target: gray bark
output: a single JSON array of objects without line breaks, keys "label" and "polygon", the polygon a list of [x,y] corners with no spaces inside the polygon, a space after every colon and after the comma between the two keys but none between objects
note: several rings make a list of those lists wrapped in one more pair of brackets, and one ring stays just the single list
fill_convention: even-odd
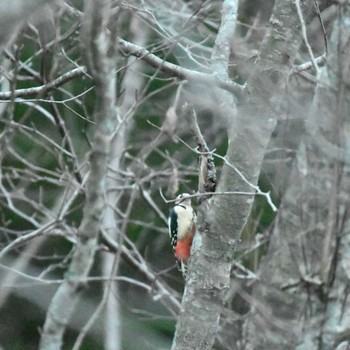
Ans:
[{"label": "gray bark", "polygon": [[347,143],[349,126],[348,112],[350,107],[349,90],[347,83],[349,79],[349,43],[350,36],[349,3],[340,5],[339,18],[335,23],[330,41],[329,54],[326,67],[320,69],[319,81],[307,123],[307,135],[301,145],[297,155],[297,161],[291,179],[291,183],[282,203],[268,251],[262,263],[259,282],[256,286],[254,293],[255,302],[246,325],[248,345],[247,349],[325,349],[346,348],[349,330],[348,300],[349,274],[349,202],[347,194],[349,187],[349,148]]},{"label": "gray bark", "polygon": [[[223,110],[232,110],[228,116],[229,130],[229,143],[226,159],[230,164],[224,165],[217,191],[238,191],[251,192],[257,183],[265,150],[275,126],[281,98],[295,57],[297,53],[302,39],[294,2],[279,0],[275,5],[268,32],[261,46],[260,53],[252,74],[247,82],[242,102],[235,118],[234,105],[226,106]],[[225,306],[225,299],[230,286],[230,275],[235,247],[248,218],[254,198],[243,196],[215,196],[207,203],[203,203],[200,208],[198,231],[193,245],[188,278],[182,302],[183,310],[179,317],[172,349],[211,349],[218,331],[220,316]],[[309,20],[313,7],[313,3],[306,3],[303,8],[305,17]],[[238,174],[235,168],[239,170],[243,177]]]},{"label": "gray bark", "polygon": [[[122,156],[129,142],[129,135],[131,128],[134,109],[137,101],[136,97],[140,92],[144,84],[144,79],[141,74],[143,70],[141,61],[137,60],[133,57],[129,57],[127,66],[131,68],[126,70],[122,85],[122,89],[124,92],[123,100],[119,108],[119,112],[120,116],[117,128],[118,132],[115,133],[111,141],[111,148],[109,158],[109,172],[106,182],[106,202],[107,206],[104,213],[103,224],[105,233],[121,244],[126,234],[126,228],[127,216],[121,221],[115,214],[115,208],[120,204],[118,203],[122,192],[114,190],[117,186],[122,184],[116,175],[122,167]],[[106,302],[105,311],[105,333],[104,337],[106,350],[118,350],[122,348],[121,339],[121,323],[122,325],[120,298],[118,284],[111,281],[110,292]],[[130,26],[133,36],[133,41],[138,45],[145,46],[148,36],[148,30],[141,31],[134,29],[139,27],[139,20],[135,15],[131,22]],[[103,267],[104,275],[109,275],[113,269],[116,257],[106,253],[103,257]],[[129,210],[126,210],[126,215],[130,215]],[[118,270],[118,266],[115,266],[115,270]]]},{"label": "gray bark", "polygon": [[77,242],[69,269],[65,276],[64,282],[60,286],[54,296],[49,307],[41,338],[40,349],[45,350],[61,349],[62,347],[64,333],[82,290],[82,283],[88,275],[94,261],[94,257],[97,247],[97,240],[100,229],[102,216],[105,206],[105,185],[107,170],[110,139],[115,127],[116,118],[115,101],[116,82],[114,73],[115,45],[116,40],[113,35],[109,36],[107,32],[107,28],[111,3],[107,0],[96,1],[92,0],[86,2],[85,16],[82,34],[83,51],[89,71],[94,80],[96,88],[96,106],[94,118],[93,141],[90,159],[90,170],[86,188],[86,199],[82,221],[79,228]]}]

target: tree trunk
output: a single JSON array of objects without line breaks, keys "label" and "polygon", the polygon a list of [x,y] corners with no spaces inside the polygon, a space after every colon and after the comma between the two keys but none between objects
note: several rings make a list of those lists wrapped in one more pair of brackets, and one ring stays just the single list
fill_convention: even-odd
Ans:
[{"label": "tree trunk", "polygon": [[246,325],[248,349],[334,349],[347,337],[349,326],[348,308],[349,266],[349,200],[347,194],[350,185],[349,174],[349,151],[347,143],[349,123],[348,112],[350,107],[349,88],[346,84],[349,78],[349,15],[348,4],[340,8],[339,17],[334,26],[330,42],[330,52],[326,66],[320,70],[319,80],[310,114],[306,124],[307,134],[299,149],[290,185],[282,203],[267,254],[263,260],[258,282],[254,291],[254,305]]},{"label": "tree trunk", "polygon": [[[233,112],[229,117],[231,126],[228,133],[229,143],[226,160],[216,192],[235,191],[255,193],[265,150],[276,124],[281,99],[293,63],[302,39],[295,3],[284,0],[277,0],[270,21],[270,27],[260,49],[260,53],[251,76],[248,80],[236,118]],[[253,203],[254,196],[234,196],[216,196],[201,205],[199,217],[199,224],[192,251],[188,277],[182,303],[183,309],[178,320],[172,350],[195,349],[212,349],[219,327],[219,319],[225,305],[225,299],[230,286],[230,275],[235,247],[246,223]],[[308,2],[302,7],[306,22],[312,18],[313,4]]]}]

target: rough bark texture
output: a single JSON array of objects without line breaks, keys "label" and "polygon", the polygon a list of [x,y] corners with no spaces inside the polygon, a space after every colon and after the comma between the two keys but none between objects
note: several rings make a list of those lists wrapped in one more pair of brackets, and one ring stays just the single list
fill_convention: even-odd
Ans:
[{"label": "rough bark texture", "polygon": [[[184,293],[182,304],[182,310],[179,316],[173,341],[172,350],[199,349],[211,349],[214,343],[218,328],[223,299],[228,287],[227,280],[224,279],[229,273],[230,265],[225,262],[225,266],[221,265],[219,270],[213,263],[215,258],[207,264],[204,256],[198,258],[194,258],[194,264],[189,274]],[[212,56],[212,68],[215,74],[220,80],[224,81],[228,80],[228,67],[230,51],[230,42],[233,36],[235,27],[238,4],[236,0],[226,0],[223,4],[222,20],[220,28],[215,44]],[[228,124],[230,124],[236,113],[236,107],[231,94],[221,91],[215,91],[218,102],[218,116]],[[203,216],[200,215],[197,231],[201,232],[201,237],[197,234],[194,241],[191,256],[203,246],[205,250],[206,242],[201,241],[209,234],[209,227],[203,220]],[[223,252],[220,246],[211,246],[207,252]],[[201,211],[208,205],[206,200],[201,205]],[[210,243],[216,243],[213,239]],[[215,272],[210,270],[214,268]]]},{"label": "rough bark texture", "polygon": [[267,254],[262,263],[259,282],[256,286],[254,296],[255,303],[246,328],[247,349],[334,349],[344,340],[348,339],[349,325],[348,302],[349,274],[349,200],[347,194],[349,187],[349,151],[347,143],[349,123],[348,114],[350,105],[349,90],[345,83],[349,78],[349,13],[348,4],[340,6],[339,17],[334,26],[331,38],[327,65],[320,70],[319,82],[307,124],[307,135],[298,152],[296,165],[291,180],[291,184],[285,196]]},{"label": "rough bark texture", "polygon": [[[247,83],[242,102],[239,107],[237,117],[235,117],[235,106],[226,106],[223,110],[232,112],[227,116],[230,127],[228,136],[229,144],[226,159],[242,172],[244,179],[229,165],[224,166],[217,191],[242,191],[251,192],[257,183],[265,150],[275,126],[281,98],[292,64],[297,53],[302,39],[294,2],[279,0],[275,5],[268,33],[263,42],[252,74]],[[198,233],[194,240],[188,278],[182,304],[183,309],[178,320],[173,349],[211,349],[218,331],[220,315],[224,307],[226,294],[230,287],[230,274],[235,246],[246,223],[254,198],[243,196],[214,196],[210,201],[201,205],[199,218]],[[313,3],[306,2],[303,9],[306,20],[310,19]]]}]

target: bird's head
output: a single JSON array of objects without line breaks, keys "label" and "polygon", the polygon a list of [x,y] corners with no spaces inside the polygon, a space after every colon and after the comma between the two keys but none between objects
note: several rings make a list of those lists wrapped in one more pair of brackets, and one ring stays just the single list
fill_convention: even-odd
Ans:
[{"label": "bird's head", "polygon": [[177,196],[175,201],[175,205],[184,204],[182,205],[187,205],[191,206],[191,201],[190,194],[186,193],[182,193]]}]

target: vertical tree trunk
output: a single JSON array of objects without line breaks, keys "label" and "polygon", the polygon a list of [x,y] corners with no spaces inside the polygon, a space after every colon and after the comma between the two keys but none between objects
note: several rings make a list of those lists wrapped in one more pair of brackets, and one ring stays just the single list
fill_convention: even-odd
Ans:
[{"label": "vertical tree trunk", "polygon": [[[126,225],[121,223],[115,215],[115,209],[119,204],[121,192],[116,190],[117,185],[122,185],[118,179],[118,173],[122,167],[122,156],[129,143],[129,135],[131,128],[133,113],[132,111],[136,103],[136,99],[143,87],[144,79],[141,74],[143,70],[141,61],[136,60],[134,57],[130,57],[127,64],[130,68],[126,70],[122,83],[123,98],[119,108],[120,117],[117,127],[118,132],[114,134],[111,143],[111,147],[108,166],[109,170],[106,182],[106,209],[104,213],[103,224],[106,234],[118,242],[122,242],[125,231]],[[121,324],[122,326],[120,298],[117,282],[111,282],[110,294],[107,299],[105,310],[105,350],[118,350],[122,348],[121,339]],[[147,31],[139,31],[140,20],[135,16],[131,19],[130,28],[133,35],[133,42],[138,45],[145,46],[147,38]],[[103,267],[104,275],[108,276],[113,269],[116,257],[106,253],[103,257]],[[130,117],[124,120],[127,114]],[[118,271],[118,265],[114,268]]]},{"label": "vertical tree trunk", "polygon": [[94,1],[88,0],[86,4],[84,27],[82,35],[83,49],[87,65],[96,85],[96,107],[95,111],[92,149],[90,159],[90,170],[86,188],[86,199],[82,221],[79,228],[78,239],[69,269],[65,276],[64,281],[57,290],[50,304],[41,337],[40,350],[57,350],[62,348],[64,333],[82,290],[81,285],[89,273],[92,265],[97,247],[97,240],[101,225],[102,216],[105,206],[105,186],[110,145],[110,139],[115,127],[116,118],[115,107],[116,83],[114,71],[115,33],[109,36],[107,32],[111,2],[107,0]]},{"label": "vertical tree trunk", "polygon": [[307,123],[307,134],[299,149],[290,187],[284,198],[271,239],[267,255],[263,259],[259,280],[254,291],[254,307],[246,324],[248,348],[255,349],[334,349],[346,338],[349,322],[347,310],[349,306],[347,295],[349,272],[349,200],[347,194],[350,185],[349,152],[347,143],[349,123],[348,112],[350,107],[349,88],[345,82],[349,80],[349,38],[350,28],[348,5],[341,5],[338,19],[334,26],[331,38],[327,65],[320,70],[319,80],[310,114]]},{"label": "vertical tree trunk", "polygon": [[[217,191],[239,191],[255,193],[257,183],[265,150],[275,126],[281,99],[290,71],[302,39],[299,20],[294,2],[278,0],[275,5],[268,33],[261,46],[260,53],[251,76],[247,82],[245,92],[236,117],[232,114],[228,116],[231,126],[228,132],[229,144],[226,156],[227,162],[223,168]],[[230,287],[230,274],[233,261],[234,250],[249,216],[254,196],[214,196],[210,201],[202,204],[200,210],[198,230],[192,250],[188,277],[182,303],[183,309],[179,317],[172,349],[211,349],[218,331],[220,315],[224,307],[226,295]],[[307,1],[303,8],[305,19],[309,21],[313,12],[313,4]],[[239,170],[240,174],[235,169]]]}]

